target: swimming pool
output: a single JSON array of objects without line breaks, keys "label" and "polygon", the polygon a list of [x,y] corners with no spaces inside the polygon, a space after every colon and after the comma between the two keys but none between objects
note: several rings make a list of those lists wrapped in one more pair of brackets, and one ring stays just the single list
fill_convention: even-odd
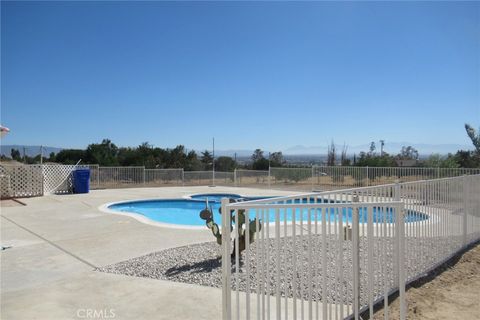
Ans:
[{"label": "swimming pool", "polygon": [[[246,200],[259,199],[263,197],[243,197],[239,195],[225,194],[200,194],[193,195],[186,199],[157,199],[125,202],[108,205],[108,209],[119,212],[139,214],[153,221],[168,224],[187,226],[204,226],[206,222],[199,217],[200,211],[206,208],[206,200],[204,199],[208,198],[208,205],[214,215],[214,219],[219,225],[221,221],[221,215],[219,214],[220,202],[222,197],[243,198]],[[373,222],[393,222],[395,218],[392,213],[392,209],[373,208]],[[305,210],[298,210],[288,209],[281,211],[281,217],[282,221],[286,217],[287,221],[291,221],[295,212],[295,221],[302,219],[306,222],[309,213]],[[425,214],[412,211],[408,211],[405,220],[407,222],[411,222],[425,220],[429,217]],[[259,217],[265,221],[275,222],[275,210],[271,209],[264,212],[259,212]],[[327,214],[325,218],[327,222],[332,222],[341,215],[336,213],[334,209],[330,209],[323,212]],[[344,222],[352,220],[352,209],[344,208],[341,213],[342,219]],[[367,222],[367,214],[366,210],[359,209],[359,214],[360,222]],[[249,213],[250,219],[255,218],[256,213],[253,208]],[[317,219],[322,220],[322,212],[317,212]],[[313,218],[316,213],[311,213]]]}]

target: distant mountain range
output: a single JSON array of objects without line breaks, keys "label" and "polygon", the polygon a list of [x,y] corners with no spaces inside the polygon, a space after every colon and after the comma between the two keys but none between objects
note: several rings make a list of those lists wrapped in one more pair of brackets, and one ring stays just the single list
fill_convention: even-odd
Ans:
[{"label": "distant mountain range", "polygon": [[[433,153],[446,154],[450,152],[454,153],[458,150],[471,150],[473,147],[469,145],[455,144],[430,144],[403,142],[391,142],[385,144],[384,151],[393,155],[399,153],[403,146],[412,146],[418,150],[420,155],[429,155]],[[297,156],[295,155],[306,156],[310,155],[321,156],[326,155],[328,150],[328,146],[309,146],[297,145],[280,151],[287,156]],[[2,145],[0,151],[2,155],[10,156],[12,149],[18,149],[23,157],[23,148],[25,148],[26,155],[32,157],[40,154],[40,146],[24,145]],[[215,156],[233,156],[236,154],[237,158],[243,158],[252,156],[253,150],[243,149],[230,149],[226,150],[215,150]],[[349,155],[358,154],[362,151],[368,152],[370,145],[368,144],[353,146],[347,146],[347,152]],[[65,148],[43,146],[43,152],[44,156],[48,156],[52,152],[57,153]],[[343,145],[336,145],[338,155],[342,151]],[[375,151],[380,152],[380,146],[377,142]],[[268,155],[269,150],[264,150],[264,154]],[[202,150],[196,150],[199,154]],[[272,152],[280,150],[272,150]]]}]

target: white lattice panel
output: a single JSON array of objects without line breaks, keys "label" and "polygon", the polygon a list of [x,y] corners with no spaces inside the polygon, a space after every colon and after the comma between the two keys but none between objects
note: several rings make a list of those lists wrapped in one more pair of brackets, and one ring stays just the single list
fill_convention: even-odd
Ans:
[{"label": "white lattice panel", "polygon": [[53,193],[58,194],[71,193],[73,185],[72,180],[72,173],[76,166],[72,165],[48,164],[43,165],[44,186],[44,194],[49,194]]},{"label": "white lattice panel", "polygon": [[13,193],[11,188],[10,177],[10,176],[5,174],[1,174],[0,177],[0,197],[3,198],[8,198],[12,197]]},{"label": "white lattice panel", "polygon": [[[7,194],[12,197],[24,197],[39,196],[43,195],[43,177],[41,165],[13,165],[15,166],[2,165],[0,170],[1,174],[9,177],[0,183],[2,196]],[[8,179],[10,180],[8,184]]]},{"label": "white lattice panel", "polygon": [[[73,189],[73,171],[77,169],[90,169],[91,171],[90,165],[72,165],[50,164],[43,165],[44,187],[44,194],[62,194],[71,193]],[[98,164],[96,167],[98,168]]]}]

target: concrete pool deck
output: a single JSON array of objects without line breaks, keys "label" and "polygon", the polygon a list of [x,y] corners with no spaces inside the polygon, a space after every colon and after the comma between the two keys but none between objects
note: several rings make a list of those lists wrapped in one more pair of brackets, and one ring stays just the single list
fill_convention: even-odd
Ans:
[{"label": "concrete pool deck", "polygon": [[103,204],[116,201],[152,198],[176,198],[195,193],[237,193],[243,195],[273,196],[296,194],[291,191],[225,187],[164,187],[150,188],[94,190],[87,194],[49,196],[21,199],[27,206],[2,206],[0,216],[1,245],[10,248],[0,252],[1,290],[0,319],[215,319],[221,318],[221,290],[212,288],[180,283],[96,272],[93,268],[115,263],[164,249],[213,240],[209,230],[189,230],[166,228],[145,224],[130,217],[101,212],[98,207]]}]

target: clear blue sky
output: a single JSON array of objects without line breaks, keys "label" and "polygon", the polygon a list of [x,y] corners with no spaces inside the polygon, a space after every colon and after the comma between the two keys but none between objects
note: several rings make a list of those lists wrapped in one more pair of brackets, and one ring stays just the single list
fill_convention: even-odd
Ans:
[{"label": "clear blue sky", "polygon": [[30,144],[79,148],[108,137],[119,146],[135,146],[146,140],[159,147],[171,147],[179,144],[198,149],[210,148],[212,135],[219,149],[254,149],[281,150],[295,145],[324,146],[332,139],[352,146],[380,140],[422,143],[449,143],[470,144],[462,125],[468,121],[476,128],[480,126],[480,3],[427,2],[381,3],[356,3],[346,2],[304,3],[126,2],[1,2],[1,123],[12,130],[2,144]]}]

